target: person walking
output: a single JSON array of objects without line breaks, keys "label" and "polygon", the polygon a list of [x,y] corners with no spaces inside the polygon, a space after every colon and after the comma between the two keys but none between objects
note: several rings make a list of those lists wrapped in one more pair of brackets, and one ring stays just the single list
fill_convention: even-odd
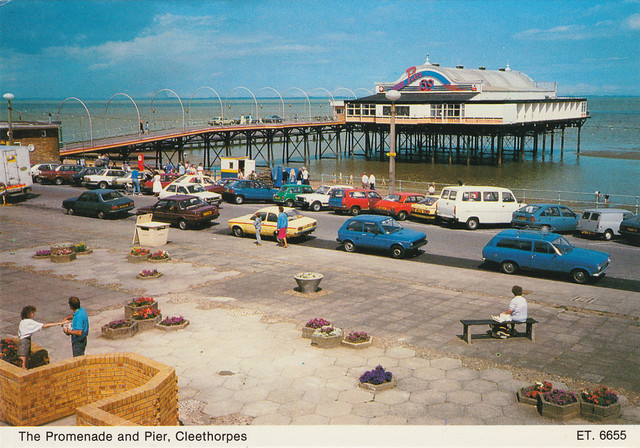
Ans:
[{"label": "person walking", "polygon": [[154,196],[158,196],[162,189],[161,179],[159,174],[156,173],[154,176],[152,189]]},{"label": "person walking", "polygon": [[368,180],[369,180],[369,185],[371,190],[375,190],[375,185],[376,179],[373,173],[371,173]]},{"label": "person walking", "polygon": [[85,354],[89,329],[89,323],[88,316],[85,309],[81,307],[79,298],[78,297],[69,297],[68,302],[73,314],[67,317],[66,320],[72,320],[70,328],[63,328],[64,333],[72,336],[71,340],[73,357],[81,356]]},{"label": "person walking", "polygon": [[134,167],[131,172],[132,186],[132,191],[133,195],[140,195],[141,193],[139,179],[139,172],[137,168],[138,167]]},{"label": "person walking", "polygon": [[255,226],[256,243],[254,243],[258,246],[261,246],[261,233],[260,235],[262,224],[262,219],[260,215],[261,214],[257,212],[252,216],[253,222],[254,228]]},{"label": "person walking", "polygon": [[281,204],[278,208],[279,212],[277,219],[278,241],[279,239],[278,245],[286,248],[288,247],[287,242],[286,233],[288,225],[288,215],[284,212],[284,208]]},{"label": "person walking", "polygon": [[181,162],[179,162],[178,165],[178,174],[182,176],[183,175],[185,174],[185,167],[183,163]]},{"label": "person walking", "polygon": [[146,121],[144,129],[145,134],[149,134],[149,130],[150,126],[148,121]]},{"label": "person walking", "polygon": [[365,172],[364,171],[361,178],[362,188],[369,188],[369,179]]},{"label": "person walking", "polygon": [[19,337],[17,354],[22,363],[21,367],[27,370],[27,362],[28,358],[31,353],[31,336],[42,329],[64,324],[64,321],[53,323],[41,323],[34,320],[34,315],[37,310],[35,306],[29,305],[23,308],[21,314],[21,320],[18,332]]},{"label": "person walking", "polygon": [[140,123],[140,133],[143,134],[145,133],[144,126],[143,122],[141,120]]}]

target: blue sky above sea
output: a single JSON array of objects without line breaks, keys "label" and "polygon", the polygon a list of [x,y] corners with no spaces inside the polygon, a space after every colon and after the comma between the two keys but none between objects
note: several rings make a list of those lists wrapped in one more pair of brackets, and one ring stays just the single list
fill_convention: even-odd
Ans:
[{"label": "blue sky above sea", "polygon": [[[0,66],[0,91],[14,93],[17,98],[57,98],[106,99],[120,91],[137,98],[153,96],[160,89],[171,89],[188,98],[200,87],[209,86],[224,94],[242,85],[255,92],[268,86],[282,92],[295,87],[306,91],[323,88],[333,91],[341,87],[373,90],[374,83],[394,81],[410,66],[422,64],[427,58],[444,66],[486,67],[492,69],[509,66],[539,81],[557,81],[559,94],[586,96],[640,96],[640,0],[592,1],[366,1],[184,1],[146,0],[142,1],[0,0],[0,46],[3,50],[3,62]],[[210,96],[206,90],[199,93],[201,97]]]}]

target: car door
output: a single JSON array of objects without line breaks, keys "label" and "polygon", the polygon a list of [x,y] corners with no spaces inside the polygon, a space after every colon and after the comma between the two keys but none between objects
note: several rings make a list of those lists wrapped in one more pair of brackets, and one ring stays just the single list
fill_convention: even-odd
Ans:
[{"label": "car door", "polygon": [[576,229],[577,219],[577,215],[573,211],[566,207],[560,206],[558,208],[561,215],[561,220],[560,218],[561,225],[561,229],[559,226],[557,230],[566,231],[573,231]]},{"label": "car door", "polygon": [[364,221],[363,230],[360,245],[366,247],[378,249],[387,249],[387,247],[385,235],[378,223],[369,221]]},{"label": "car door", "polygon": [[561,256],[557,254],[557,253],[550,243],[543,241],[537,241],[533,243],[532,261],[529,267],[533,269],[551,271],[562,272],[563,268],[563,260]]},{"label": "car door", "polygon": [[554,206],[548,206],[540,215],[541,220],[540,225],[547,225],[551,228],[555,230],[561,230],[562,225],[560,213],[558,207]]},{"label": "car door", "polygon": [[368,201],[368,208],[369,210],[373,210],[378,201],[382,199],[380,195],[377,192],[373,191],[369,191],[368,193],[367,191]]},{"label": "car door", "polygon": [[[276,213],[272,212],[267,213],[263,212],[261,214],[262,221],[263,221],[261,229],[261,235],[275,235],[277,231],[277,217]],[[265,218],[266,215],[266,220]]]},{"label": "car door", "polygon": [[90,202],[90,198],[95,195],[90,192],[85,192],[79,196],[77,201],[75,201],[74,208],[76,213],[82,214],[86,214],[91,213]]},{"label": "car door", "polygon": [[170,202],[175,202],[164,199],[160,199],[152,208],[152,216],[154,221],[165,222],[171,222],[170,217],[168,211],[170,206]]},{"label": "car door", "polygon": [[363,236],[363,222],[359,220],[352,220],[348,222],[345,228],[341,233],[340,237],[341,241],[350,240],[357,246],[359,245],[359,241]]},{"label": "car door", "polygon": [[368,196],[365,191],[347,191],[346,194],[348,203],[351,207],[356,206],[363,210],[367,210],[369,206]]}]

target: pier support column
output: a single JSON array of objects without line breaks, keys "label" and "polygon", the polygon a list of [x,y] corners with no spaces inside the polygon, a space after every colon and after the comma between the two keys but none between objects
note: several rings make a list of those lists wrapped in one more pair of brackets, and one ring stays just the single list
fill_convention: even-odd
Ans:
[{"label": "pier support column", "polygon": [[583,126],[578,126],[578,130],[577,147],[577,154],[580,155],[580,151],[581,135],[581,127]]}]

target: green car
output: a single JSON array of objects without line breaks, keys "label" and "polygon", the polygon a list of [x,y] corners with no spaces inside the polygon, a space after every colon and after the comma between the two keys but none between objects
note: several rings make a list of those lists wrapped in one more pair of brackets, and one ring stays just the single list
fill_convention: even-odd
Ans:
[{"label": "green car", "polygon": [[62,207],[65,208],[68,214],[94,215],[101,219],[111,216],[126,216],[128,211],[134,209],[134,201],[126,197],[119,192],[114,190],[104,189],[98,189],[96,190],[86,191],[77,197],[69,199],[63,201]]},{"label": "green car", "polygon": [[310,185],[284,184],[280,189],[273,197],[273,201],[278,204],[282,204],[288,207],[293,207],[295,203],[297,194],[313,193],[314,189]]}]

